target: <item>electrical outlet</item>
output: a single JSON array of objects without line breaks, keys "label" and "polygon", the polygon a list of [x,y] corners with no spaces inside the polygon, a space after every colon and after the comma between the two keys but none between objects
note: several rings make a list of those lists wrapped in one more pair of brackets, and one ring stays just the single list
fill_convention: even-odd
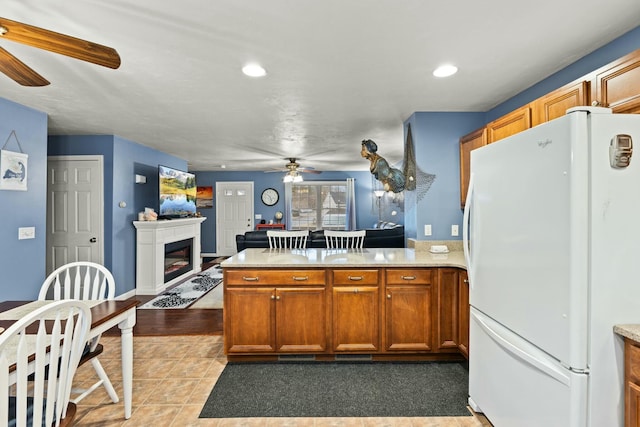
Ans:
[{"label": "electrical outlet", "polygon": [[432,228],[430,224],[425,224],[424,227],[424,232],[425,236],[431,236],[432,234]]},{"label": "electrical outlet", "polygon": [[451,235],[454,236],[458,236],[459,234],[459,230],[458,225],[455,224],[451,226]]}]

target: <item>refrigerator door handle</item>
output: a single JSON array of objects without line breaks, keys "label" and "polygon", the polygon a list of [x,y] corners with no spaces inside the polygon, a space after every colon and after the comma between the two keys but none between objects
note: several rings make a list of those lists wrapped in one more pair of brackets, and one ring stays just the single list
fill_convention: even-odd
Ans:
[{"label": "refrigerator door handle", "polygon": [[503,336],[497,328],[491,327],[483,317],[485,317],[476,313],[472,315],[477,323],[494,342],[517,358],[528,364],[559,382],[567,386],[571,386],[571,379],[568,374],[568,370],[564,371],[540,358],[535,357],[512,343],[507,337]]},{"label": "refrigerator door handle", "polygon": [[468,273],[470,286],[472,287],[475,282],[473,279],[473,268],[471,260],[469,236],[470,220],[470,215],[474,186],[474,174],[471,173],[465,202],[465,206],[463,216],[463,251]]}]

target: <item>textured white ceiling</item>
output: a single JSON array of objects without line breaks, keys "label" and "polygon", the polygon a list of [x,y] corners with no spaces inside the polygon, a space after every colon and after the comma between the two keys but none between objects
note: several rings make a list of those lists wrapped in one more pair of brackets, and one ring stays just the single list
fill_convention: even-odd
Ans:
[{"label": "textured white ceiling", "polygon": [[[114,47],[123,58],[119,70],[112,70],[0,39],[0,44],[52,82],[45,88],[24,88],[0,74],[0,96],[49,114],[49,134],[112,134],[187,159],[190,170],[219,170],[222,163],[230,170],[261,170],[284,167],[286,157],[298,157],[300,165],[323,170],[366,170],[369,163],[360,157],[360,141],[371,138],[378,143],[379,153],[393,163],[402,160],[403,122],[415,111],[485,111],[639,25],[640,0],[441,1],[409,0],[210,0],[2,0],[0,16]],[[449,79],[435,79],[430,72],[443,62],[455,63],[461,71]],[[243,65],[255,61],[263,64],[269,75],[253,80],[240,73]]]}]

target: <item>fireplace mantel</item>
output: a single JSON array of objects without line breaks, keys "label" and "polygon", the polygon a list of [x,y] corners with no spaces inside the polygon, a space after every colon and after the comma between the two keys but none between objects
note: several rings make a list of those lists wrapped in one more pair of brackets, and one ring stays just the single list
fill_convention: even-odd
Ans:
[{"label": "fireplace mantel", "polygon": [[[168,220],[148,221],[133,221],[136,231],[136,294],[143,295],[157,295],[168,287],[201,270],[200,254],[201,250],[201,224],[206,218],[201,217],[197,218],[185,218]],[[192,255],[194,268],[164,284],[164,248],[165,244],[193,238]]]}]

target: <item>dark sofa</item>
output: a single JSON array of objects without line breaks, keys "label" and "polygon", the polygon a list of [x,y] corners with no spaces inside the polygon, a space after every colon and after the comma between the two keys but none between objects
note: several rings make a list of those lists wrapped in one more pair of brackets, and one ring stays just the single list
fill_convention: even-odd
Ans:
[{"label": "dark sofa", "polygon": [[[379,228],[374,228],[366,229],[366,234],[364,244],[364,248],[403,248],[405,243],[404,234],[404,226],[390,223],[382,223]],[[248,248],[269,248],[266,229],[258,231],[249,231],[242,235],[236,235],[236,243],[238,252]],[[307,247],[312,248],[322,248],[326,247],[326,243],[323,230],[311,231],[307,243]]]}]

